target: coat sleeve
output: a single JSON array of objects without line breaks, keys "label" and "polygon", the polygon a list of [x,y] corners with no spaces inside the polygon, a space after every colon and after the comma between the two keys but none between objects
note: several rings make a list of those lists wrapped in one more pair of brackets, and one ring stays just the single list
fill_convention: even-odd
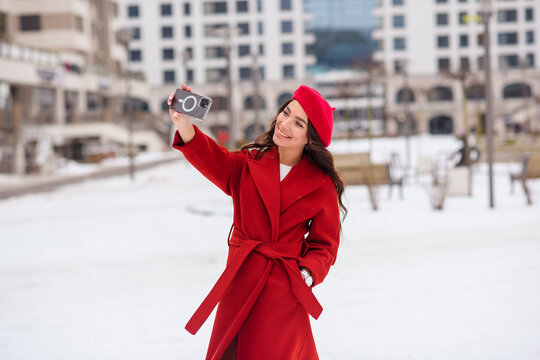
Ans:
[{"label": "coat sleeve", "polygon": [[245,160],[245,152],[230,152],[224,147],[218,144],[211,138],[194,125],[195,135],[193,139],[185,144],[177,130],[176,132],[172,147],[182,152],[186,159],[204,176],[228,195],[231,195],[232,183],[239,173]]},{"label": "coat sleeve", "polygon": [[305,254],[298,262],[299,266],[308,268],[311,271],[313,279],[313,286],[321,283],[327,275],[330,268],[335,262],[340,240],[340,229],[341,227],[337,194],[333,183],[330,178],[327,178],[322,188],[321,203],[320,211],[313,217],[310,227],[308,235],[306,239],[307,247]]}]

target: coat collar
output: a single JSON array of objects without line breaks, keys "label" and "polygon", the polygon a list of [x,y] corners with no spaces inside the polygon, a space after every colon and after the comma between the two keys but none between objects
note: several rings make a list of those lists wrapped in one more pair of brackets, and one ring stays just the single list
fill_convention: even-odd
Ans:
[{"label": "coat collar", "polygon": [[304,155],[301,161],[295,166],[291,170],[281,183],[281,203],[280,212],[284,211],[295,202],[299,200],[319,187],[322,182],[322,170],[315,165],[310,161],[308,156]]},{"label": "coat collar", "polygon": [[312,164],[308,157],[304,155],[300,162],[295,166],[291,170],[282,183],[280,181],[279,156],[276,145],[266,151],[262,158],[258,159],[248,159],[247,162],[258,192],[263,201],[270,219],[272,230],[272,242],[277,242],[279,231],[279,217],[282,212],[294,203],[313,191],[321,185],[322,177],[322,170]]}]

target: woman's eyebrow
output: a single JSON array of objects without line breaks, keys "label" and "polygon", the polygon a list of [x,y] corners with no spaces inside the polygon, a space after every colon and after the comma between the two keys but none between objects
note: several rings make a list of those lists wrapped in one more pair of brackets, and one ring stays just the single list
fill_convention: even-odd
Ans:
[{"label": "woman's eyebrow", "polygon": [[295,116],[295,118],[299,120],[305,124],[307,125],[307,122],[302,118],[298,116]]},{"label": "woman's eyebrow", "polygon": [[[301,121],[305,124],[307,125],[307,122],[302,118],[298,116],[295,116],[295,118]],[[291,111],[289,107],[290,106],[286,106],[286,110],[290,113]]]}]

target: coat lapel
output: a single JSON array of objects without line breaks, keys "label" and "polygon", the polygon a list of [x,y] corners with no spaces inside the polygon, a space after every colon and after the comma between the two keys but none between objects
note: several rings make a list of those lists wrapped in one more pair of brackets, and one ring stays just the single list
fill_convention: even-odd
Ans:
[{"label": "coat lapel", "polygon": [[280,199],[280,186],[279,163],[279,157],[275,146],[266,151],[262,158],[258,159],[247,159],[249,169],[258,192],[263,201],[270,219],[272,230],[272,242],[276,242],[278,237],[279,229]]},{"label": "coat lapel", "polygon": [[280,214],[295,202],[301,199],[316,189],[321,185],[322,177],[322,170],[310,162],[308,156],[303,156],[302,160],[295,166],[291,170],[281,183],[281,199]]}]

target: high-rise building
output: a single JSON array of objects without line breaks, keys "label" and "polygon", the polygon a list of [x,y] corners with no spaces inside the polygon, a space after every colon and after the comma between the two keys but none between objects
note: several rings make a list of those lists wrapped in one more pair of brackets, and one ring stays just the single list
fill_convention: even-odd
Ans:
[{"label": "high-rise building", "polygon": [[[211,124],[215,134],[220,129],[227,129],[232,125],[238,140],[249,135],[254,126],[264,124],[274,115],[279,104],[290,98],[294,89],[307,78],[306,68],[315,62],[314,56],[306,54],[306,45],[314,42],[314,36],[305,32],[305,23],[312,17],[304,12],[303,0],[284,0],[274,1],[252,0],[191,0],[173,1],[121,0],[120,14],[126,25],[135,30],[136,38],[132,43],[130,59],[132,68],[143,72],[154,89],[154,107],[167,112],[166,100],[169,94],[182,83],[189,84],[195,92],[202,93],[213,98],[214,102],[205,124]],[[232,111],[228,111],[229,95],[232,103]],[[230,65],[230,88],[228,82],[227,70]],[[231,125],[231,117],[236,122]]]},{"label": "high-rise building", "polygon": [[[399,114],[410,110],[410,129],[421,132],[440,133],[463,133],[466,127],[485,128],[484,119],[484,28],[479,15],[486,1],[466,0],[380,0],[372,12],[380,19],[380,27],[373,32],[373,38],[378,41],[378,49],[374,58],[383,64],[386,72],[387,100],[387,112],[394,117],[394,130],[405,131]],[[501,134],[507,127],[540,130],[534,94],[540,94],[540,2],[533,0],[492,0],[491,5],[490,30],[491,58],[495,104],[495,130]],[[461,110],[466,99],[469,103],[468,118]]]},{"label": "high-rise building", "polygon": [[[117,0],[51,0],[46,2],[35,0],[2,0],[0,4],[0,149],[2,162],[11,159],[19,166],[18,172],[42,168],[44,164],[35,161],[52,155],[52,149],[62,156],[77,159],[88,159],[90,145],[96,152],[101,147],[115,145],[120,149],[126,146],[128,117],[126,111],[127,95],[135,99],[141,110],[147,109],[148,88],[142,79],[133,78],[127,83],[127,53],[117,36],[121,26]],[[140,148],[158,148],[164,144],[156,134],[140,132],[134,136],[134,144]],[[25,153],[31,155],[23,166]],[[11,166],[5,165],[1,170],[8,171]]]}]

